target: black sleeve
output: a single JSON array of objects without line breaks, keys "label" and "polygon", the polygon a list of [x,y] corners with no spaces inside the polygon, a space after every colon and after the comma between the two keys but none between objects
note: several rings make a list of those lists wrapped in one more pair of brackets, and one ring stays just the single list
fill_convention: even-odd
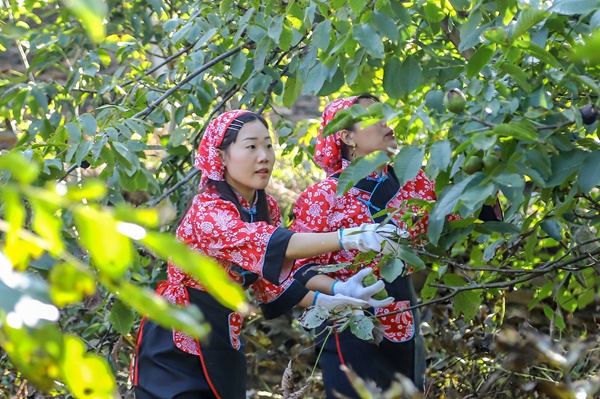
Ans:
[{"label": "black sleeve", "polygon": [[314,263],[310,263],[301,267],[294,272],[294,280],[298,281],[304,285],[306,285],[308,281],[320,273],[316,270],[312,268],[318,265]]},{"label": "black sleeve", "polygon": [[293,281],[287,289],[273,301],[268,303],[260,303],[259,305],[266,319],[273,319],[285,313],[290,310],[302,300],[310,291],[301,283],[297,281]]},{"label": "black sleeve", "polygon": [[280,278],[282,267],[286,261],[285,256],[288,244],[294,232],[284,228],[278,227],[273,233],[268,243],[262,273],[263,271],[263,277],[270,282],[276,285],[280,285]]}]

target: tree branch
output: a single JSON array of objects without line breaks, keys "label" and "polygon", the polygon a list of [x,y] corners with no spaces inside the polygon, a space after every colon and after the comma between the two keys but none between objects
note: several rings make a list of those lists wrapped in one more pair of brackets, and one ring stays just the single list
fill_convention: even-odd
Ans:
[{"label": "tree branch", "polygon": [[186,84],[209,68],[215,65],[223,60],[228,58],[242,50],[246,46],[252,42],[249,41],[234,48],[220,55],[190,74],[184,79],[167,91],[161,96],[150,104],[148,107],[134,115],[133,118],[141,118],[148,115],[161,103],[167,98]]}]

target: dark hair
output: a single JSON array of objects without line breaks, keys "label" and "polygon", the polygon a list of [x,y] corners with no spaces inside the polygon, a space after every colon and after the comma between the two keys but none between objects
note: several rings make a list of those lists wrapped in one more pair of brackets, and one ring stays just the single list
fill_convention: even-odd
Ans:
[{"label": "dark hair", "polygon": [[[251,221],[249,213],[243,211],[240,203],[232,187],[226,181],[221,181],[209,180],[209,183],[213,185],[222,199],[232,202],[238,210],[243,221],[247,222]],[[271,225],[272,223],[270,216],[266,194],[264,189],[257,190],[257,212],[254,221],[264,221]],[[230,145],[236,141],[240,128],[234,127],[230,125],[224,136],[221,144],[218,148],[223,151],[227,151]],[[241,122],[242,127],[245,123],[258,120],[268,129],[267,123],[261,115],[253,113],[244,113],[233,121]],[[240,124],[234,124],[232,125],[240,126]]]},{"label": "dark hair", "polygon": [[[361,99],[365,99],[372,100],[375,102],[381,102],[380,99],[373,95],[368,93],[365,93],[358,95],[353,105],[357,104]],[[349,160],[349,148],[342,140],[342,146],[341,150],[342,158]],[[353,124],[349,126],[344,129],[351,131],[354,131],[354,124]]]}]

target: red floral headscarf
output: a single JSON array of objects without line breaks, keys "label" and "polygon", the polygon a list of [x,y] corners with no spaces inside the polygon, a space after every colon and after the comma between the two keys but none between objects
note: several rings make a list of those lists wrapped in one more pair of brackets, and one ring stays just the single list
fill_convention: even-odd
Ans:
[{"label": "red floral headscarf", "polygon": [[226,112],[211,120],[205,131],[199,146],[198,152],[195,158],[194,166],[202,171],[200,187],[204,186],[209,179],[219,181],[224,181],[225,168],[219,155],[218,148],[221,144],[225,134],[231,123],[240,116],[252,112],[245,110],[234,110]]},{"label": "red floral headscarf", "polygon": [[322,120],[315,148],[314,159],[317,164],[329,175],[333,174],[343,166],[342,151],[343,144],[340,131],[323,138],[322,134],[324,127],[333,120],[338,111],[349,108],[357,102],[359,95],[350,97],[337,99],[329,103],[325,108],[322,115]]}]

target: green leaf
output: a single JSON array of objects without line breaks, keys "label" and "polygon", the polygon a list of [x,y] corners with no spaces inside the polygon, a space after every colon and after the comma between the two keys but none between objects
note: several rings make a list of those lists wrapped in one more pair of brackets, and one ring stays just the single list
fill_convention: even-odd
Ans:
[{"label": "green leaf", "polygon": [[78,206],[73,209],[74,222],[75,221],[81,244],[88,250],[92,257],[94,265],[103,273],[115,279],[122,277],[125,272],[128,268],[133,260],[133,247],[129,238],[119,232],[118,224],[108,212],[103,212],[91,206]]},{"label": "green leaf", "polygon": [[400,259],[395,257],[387,260],[380,268],[379,272],[381,277],[386,281],[391,283],[398,277],[404,274],[407,268],[404,262]]},{"label": "green leaf", "polygon": [[122,335],[126,335],[130,333],[134,322],[134,313],[128,306],[124,305],[122,301],[118,300],[113,304],[111,309],[109,319],[116,331]]},{"label": "green leaf", "polygon": [[379,167],[390,161],[389,157],[385,151],[377,151],[370,154],[353,160],[342,172],[338,179],[337,196],[341,196],[357,183],[359,181],[372,173]]},{"label": "green leaf", "polygon": [[371,318],[363,314],[361,315],[355,315],[351,316],[351,320],[349,322],[351,331],[354,335],[360,339],[365,340],[369,340],[373,339],[373,334],[374,324]]},{"label": "green leaf", "polygon": [[95,276],[88,270],[84,269],[77,265],[69,263],[59,263],[52,267],[49,278],[50,284],[49,294],[55,304],[60,307],[82,301],[85,297],[93,294],[96,290],[96,283]]},{"label": "green leaf", "polygon": [[569,59],[574,62],[584,62],[591,66],[597,66],[600,62],[600,54],[597,50],[600,46],[600,31],[597,30],[589,36],[583,38],[583,44],[578,44],[573,47],[573,52],[569,55]]},{"label": "green leaf", "polygon": [[401,245],[398,253],[398,257],[404,261],[405,261],[408,266],[412,266],[415,272],[421,270],[425,269],[426,266],[422,259],[415,253],[413,248],[405,245]]},{"label": "green leaf", "polygon": [[426,280],[421,291],[421,295],[423,302],[428,302],[432,300],[435,296],[439,288],[430,286],[431,283],[436,281],[438,276],[435,272],[430,272],[428,275]]},{"label": "green leaf", "polygon": [[318,48],[322,50],[326,50],[329,46],[331,37],[331,21],[326,19],[318,24],[314,30],[312,36],[312,43]]},{"label": "green leaf", "polygon": [[[479,291],[471,290],[469,291],[463,291],[457,294],[454,298],[454,311],[458,314],[462,313],[466,322],[471,321],[477,313],[482,301],[482,293]],[[463,279],[456,275],[452,274],[445,274],[442,279],[446,285],[457,287],[462,287],[468,285]]]},{"label": "green leaf", "polygon": [[35,232],[46,241],[46,249],[51,255],[58,256],[61,254],[65,247],[62,235],[62,219],[57,217],[59,210],[58,204],[46,200],[38,197],[30,196],[29,199],[33,213],[32,227]]},{"label": "green leaf", "polygon": [[440,140],[442,141],[437,141],[431,146],[430,151],[429,163],[437,168],[442,171],[446,170],[450,166],[452,153],[452,146],[448,140]]},{"label": "green leaf", "polygon": [[487,246],[484,251],[482,259],[484,260],[482,261],[488,262],[494,258],[496,254],[498,249],[505,243],[505,239],[503,238],[499,238]]},{"label": "green leaf", "polygon": [[93,41],[99,44],[106,36],[104,21],[107,13],[107,6],[105,0],[62,0],[63,2],[76,17],[80,19],[84,27]]},{"label": "green leaf", "polygon": [[306,309],[303,313],[298,319],[298,323],[302,326],[307,329],[311,329],[315,328],[319,326],[328,319],[329,315],[328,310],[320,306],[315,306]]},{"label": "green leaf", "polygon": [[318,62],[314,66],[310,71],[308,77],[306,84],[302,88],[302,94],[317,94],[322,87],[325,81],[329,76],[329,72],[328,68],[324,65]]},{"label": "green leaf", "polygon": [[302,90],[302,83],[298,80],[294,78],[287,78],[284,84],[283,105],[291,109],[296,100],[300,94]]},{"label": "green leaf", "polygon": [[501,63],[500,69],[508,73],[516,82],[519,86],[529,94],[533,90],[532,86],[529,82],[530,76],[520,67],[516,65],[511,64],[507,62]]},{"label": "green leaf", "polygon": [[91,137],[95,136],[97,132],[97,124],[95,119],[91,114],[87,113],[78,117],[77,120],[85,134]]},{"label": "green leaf", "polygon": [[522,10],[518,18],[515,26],[512,33],[512,39],[517,39],[521,36],[529,31],[532,27],[540,22],[550,15],[549,13],[543,10],[535,8],[527,7]]},{"label": "green leaf", "polygon": [[489,64],[495,54],[496,48],[495,44],[491,44],[486,46],[484,45],[478,48],[468,61],[467,65],[466,70],[467,77],[472,78],[479,74],[483,68]]},{"label": "green leaf", "polygon": [[30,184],[37,178],[39,171],[39,165],[35,162],[28,160],[21,154],[17,152],[10,152],[10,153],[0,156],[0,170],[7,171],[19,181],[24,184]]},{"label": "green leaf", "polygon": [[554,56],[549,52],[540,46],[530,41],[520,40],[516,41],[515,45],[526,53],[536,58],[542,62],[544,62],[556,68],[562,68],[562,66]]},{"label": "green leaf", "polygon": [[538,140],[538,132],[535,127],[530,121],[526,120],[521,120],[519,121],[500,124],[496,126],[492,129],[492,134],[496,135],[500,137],[510,137],[515,138],[519,140]]},{"label": "green leaf", "polygon": [[405,77],[401,73],[401,68],[402,64],[398,58],[394,57],[393,58],[387,59],[384,68],[383,86],[385,91],[390,97],[395,99],[400,98],[404,95],[406,91],[404,87],[404,81]]},{"label": "green leaf", "polygon": [[155,321],[165,328],[172,328],[186,333],[196,338],[201,339],[209,333],[209,327],[203,323],[204,318],[199,310],[196,306],[184,307],[174,305],[164,298],[156,294],[147,288],[139,287],[125,281],[118,281],[112,282],[103,280],[103,283],[125,304],[135,310],[142,315],[146,315],[151,319]]},{"label": "green leaf", "polygon": [[238,310],[243,311],[246,307],[246,298],[242,290],[239,285],[232,283],[227,274],[223,269],[214,259],[200,254],[190,249],[184,244],[176,240],[170,235],[163,233],[147,232],[142,237],[138,238],[140,242],[156,253],[164,259],[170,259],[173,264],[187,273],[193,276],[202,283],[209,293],[224,305],[234,310]]},{"label": "green leaf", "polygon": [[97,355],[92,353],[86,353],[86,345],[80,338],[73,336],[65,336],[64,341],[64,347],[60,363],[61,367],[61,371],[70,390],[76,398],[84,398],[113,399],[117,391],[116,383],[110,367],[104,359]]},{"label": "green leaf", "polygon": [[401,188],[407,182],[415,178],[423,166],[425,151],[422,146],[403,146],[395,157],[394,160],[394,169],[398,178]]},{"label": "green leaf", "polygon": [[562,152],[553,156],[552,157],[552,171],[551,178],[546,181],[545,187],[551,187],[558,186],[562,184],[581,168],[587,157],[587,153],[582,150],[575,149],[567,152]]},{"label": "green leaf", "polygon": [[551,220],[543,220],[540,224],[541,229],[552,238],[557,241],[560,242],[562,241],[562,235],[560,225],[557,220]]},{"label": "green leaf", "polygon": [[592,189],[600,184],[600,151],[596,150],[588,155],[587,156],[581,165],[578,172],[577,181],[581,189],[585,193],[589,193]]},{"label": "green leaf", "polygon": [[547,11],[552,12],[559,14],[566,15],[575,15],[586,14],[592,11],[594,11],[600,8],[600,0],[555,0],[552,5]]},{"label": "green leaf", "polygon": [[374,28],[369,24],[361,24],[359,25],[355,25],[352,30],[353,36],[367,52],[370,55],[375,58],[384,58],[384,49],[381,38]]},{"label": "green leaf", "polygon": [[438,199],[431,212],[429,217],[428,230],[429,241],[434,245],[438,242],[446,220],[447,215],[452,214],[457,205],[460,198],[465,188],[478,174],[474,174],[456,184],[452,184],[445,187],[440,194]]},{"label": "green leaf", "polygon": [[376,10],[372,14],[372,23],[380,33],[386,36],[391,40],[395,42],[399,41],[400,37],[400,32],[396,24],[395,20],[386,14]]},{"label": "green leaf", "polygon": [[422,70],[419,64],[413,56],[408,56],[402,63],[399,73],[403,77],[402,82],[402,86],[403,94],[406,95],[410,94],[416,90],[420,86],[421,82]]}]

